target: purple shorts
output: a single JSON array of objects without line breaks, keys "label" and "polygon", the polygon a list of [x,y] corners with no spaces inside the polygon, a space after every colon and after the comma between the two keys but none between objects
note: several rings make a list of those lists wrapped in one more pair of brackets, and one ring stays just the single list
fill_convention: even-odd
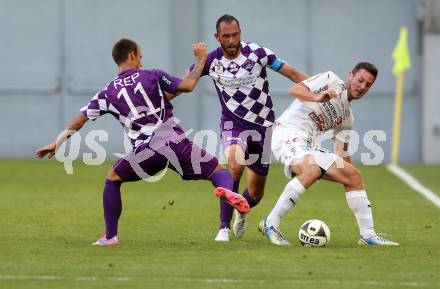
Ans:
[{"label": "purple shorts", "polygon": [[169,168],[179,173],[183,179],[190,180],[209,179],[212,173],[218,165],[218,159],[203,149],[186,138],[179,129],[172,137],[154,137],[147,143],[140,145],[132,152],[117,160],[112,167],[115,173],[125,181],[136,181],[142,179],[147,179],[153,176],[160,171],[166,168]]},{"label": "purple shorts", "polygon": [[254,172],[265,177],[268,173],[271,160],[271,143],[272,127],[266,128],[259,127],[254,129],[246,128],[232,121],[222,117],[220,126],[221,130],[221,140],[222,150],[232,145],[239,145],[245,153],[245,165]]}]

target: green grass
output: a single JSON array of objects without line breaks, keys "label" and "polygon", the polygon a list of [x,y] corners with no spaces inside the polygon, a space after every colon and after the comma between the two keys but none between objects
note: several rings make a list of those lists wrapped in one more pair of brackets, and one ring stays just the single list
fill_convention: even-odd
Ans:
[{"label": "green grass", "polygon": [[406,165],[402,166],[406,171],[414,176],[418,181],[438,195],[440,195],[440,165],[431,165],[427,166],[419,165]]},{"label": "green grass", "polygon": [[[401,247],[379,248],[361,247],[357,245],[358,232],[355,220],[347,206],[341,186],[322,181],[308,190],[295,209],[289,213],[283,221],[281,229],[294,245],[289,248],[274,247],[256,231],[257,224],[271,209],[286,182],[279,165],[272,166],[264,200],[248,215],[248,231],[243,239],[221,244],[214,242],[218,221],[218,203],[210,183],[205,181],[186,182],[170,171],[160,183],[137,182],[123,185],[123,213],[120,224],[120,246],[115,248],[97,248],[90,245],[103,231],[101,195],[104,178],[110,163],[97,167],[74,163],[74,175],[66,175],[61,164],[54,161],[35,161],[1,160],[0,165],[0,288],[112,288],[351,288],[440,288],[440,210],[394,177],[383,167],[361,167],[373,207],[377,232],[388,232],[388,237],[401,243]],[[297,241],[297,229],[306,219],[320,218],[329,225],[333,238],[327,248],[303,248]],[[431,189],[440,189],[438,167],[418,167],[416,175],[422,181],[427,177]]]}]

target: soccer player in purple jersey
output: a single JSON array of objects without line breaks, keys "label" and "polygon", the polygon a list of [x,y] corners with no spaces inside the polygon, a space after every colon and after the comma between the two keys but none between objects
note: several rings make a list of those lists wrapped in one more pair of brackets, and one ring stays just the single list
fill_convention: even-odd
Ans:
[{"label": "soccer player in purple jersey", "polygon": [[142,53],[140,48],[134,41],[127,39],[120,39],[113,47],[112,55],[119,69],[119,73],[115,79],[109,83],[107,87],[97,93],[87,105],[81,109],[81,113],[73,120],[54,142],[36,151],[37,157],[42,158],[48,154],[50,159],[55,153],[57,148],[67,137],[81,128],[89,119],[93,120],[104,114],[109,113],[119,120],[132,144],[133,150],[122,158],[118,159],[108,173],[103,192],[103,204],[106,233],[92,245],[115,245],[119,243],[117,235],[118,221],[122,211],[122,204],[120,187],[123,182],[135,181],[152,176],[163,169],[168,167],[180,173],[183,179],[190,180],[197,180],[201,179],[210,180],[216,188],[216,195],[225,200],[243,213],[250,211],[247,201],[241,196],[231,191],[233,183],[230,173],[215,158],[186,138],[183,130],[179,125],[172,112],[172,106],[164,93],[175,94],[192,91],[197,84],[206,61],[207,53],[205,43],[193,43],[193,51],[197,61],[192,72],[182,79],[171,76],[165,72],[157,69],[147,70],[141,70]]},{"label": "soccer player in purple jersey", "polygon": [[[247,188],[242,193],[252,208],[257,205],[263,197],[266,178],[269,169],[270,155],[271,128],[275,120],[272,101],[269,92],[269,86],[266,69],[268,67],[297,83],[308,78],[304,73],[298,71],[280,59],[270,50],[255,43],[241,42],[241,32],[239,22],[233,15],[223,15],[217,20],[215,37],[221,46],[208,54],[202,75],[208,75],[213,79],[222,108],[222,112],[220,124],[221,132],[222,148],[228,163],[228,168],[234,179],[234,192],[239,193],[239,183],[245,167],[247,167]],[[220,225],[215,241],[229,241],[230,225],[234,208],[222,200],[220,206]],[[245,215],[236,213],[233,229],[236,238],[241,238],[245,231]]]}]

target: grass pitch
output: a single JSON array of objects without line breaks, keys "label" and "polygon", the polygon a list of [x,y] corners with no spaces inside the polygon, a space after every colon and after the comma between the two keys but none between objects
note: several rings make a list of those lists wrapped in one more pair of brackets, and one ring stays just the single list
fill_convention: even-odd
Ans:
[{"label": "grass pitch", "polygon": [[[378,248],[357,246],[358,230],[353,215],[347,206],[341,186],[322,181],[307,191],[299,203],[282,222],[281,229],[293,245],[290,249],[273,246],[257,232],[257,223],[270,211],[286,182],[280,165],[273,165],[268,179],[265,198],[248,216],[247,231],[243,239],[220,244],[213,241],[218,227],[218,203],[210,183],[205,181],[182,181],[177,174],[169,171],[164,179],[158,183],[137,182],[123,185],[123,211],[120,223],[120,246],[113,248],[97,248],[90,245],[104,230],[101,200],[101,193],[105,175],[111,163],[96,167],[74,163],[74,175],[66,175],[62,165],[55,161],[33,161],[1,160],[0,165],[0,288],[113,288],[362,288],[440,288],[440,210],[393,176],[383,167],[362,167],[375,219],[377,232],[386,232],[389,238],[400,243],[400,247]],[[302,248],[297,239],[298,228],[305,221],[312,218],[323,219],[331,229],[331,241],[326,248]],[[425,167],[415,166],[406,168],[435,192],[440,193],[440,166]]]}]

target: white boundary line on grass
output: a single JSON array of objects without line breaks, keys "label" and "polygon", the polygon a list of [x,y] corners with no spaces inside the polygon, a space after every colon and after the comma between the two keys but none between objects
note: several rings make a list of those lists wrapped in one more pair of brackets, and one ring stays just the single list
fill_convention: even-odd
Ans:
[{"label": "white boundary line on grass", "polygon": [[393,165],[389,164],[388,166],[387,164],[387,169],[396,176],[398,177],[414,190],[418,192],[435,205],[439,208],[440,208],[440,197],[424,186],[419,182],[412,176],[404,170],[398,166]]},{"label": "white boundary line on grass", "polygon": [[[97,281],[113,281],[122,282],[139,281],[158,282],[156,283],[171,282],[198,283],[215,284],[239,284],[243,283],[248,284],[272,284],[274,280],[256,279],[244,279],[222,278],[181,278],[177,277],[163,278],[142,276],[134,277],[116,277],[102,276],[98,277],[94,276],[81,276],[77,277],[73,276],[62,276],[40,275],[0,275],[0,281],[23,281],[27,280],[36,281],[67,281],[69,280],[94,282]],[[397,282],[381,280],[351,280],[329,279],[315,279],[282,279],[278,280],[279,283],[288,284],[313,284],[320,285],[324,284],[331,285],[347,285],[357,286],[361,285],[374,286],[381,286],[393,288],[397,286],[414,287],[429,287],[433,285],[432,283],[405,281],[401,281]]]}]

